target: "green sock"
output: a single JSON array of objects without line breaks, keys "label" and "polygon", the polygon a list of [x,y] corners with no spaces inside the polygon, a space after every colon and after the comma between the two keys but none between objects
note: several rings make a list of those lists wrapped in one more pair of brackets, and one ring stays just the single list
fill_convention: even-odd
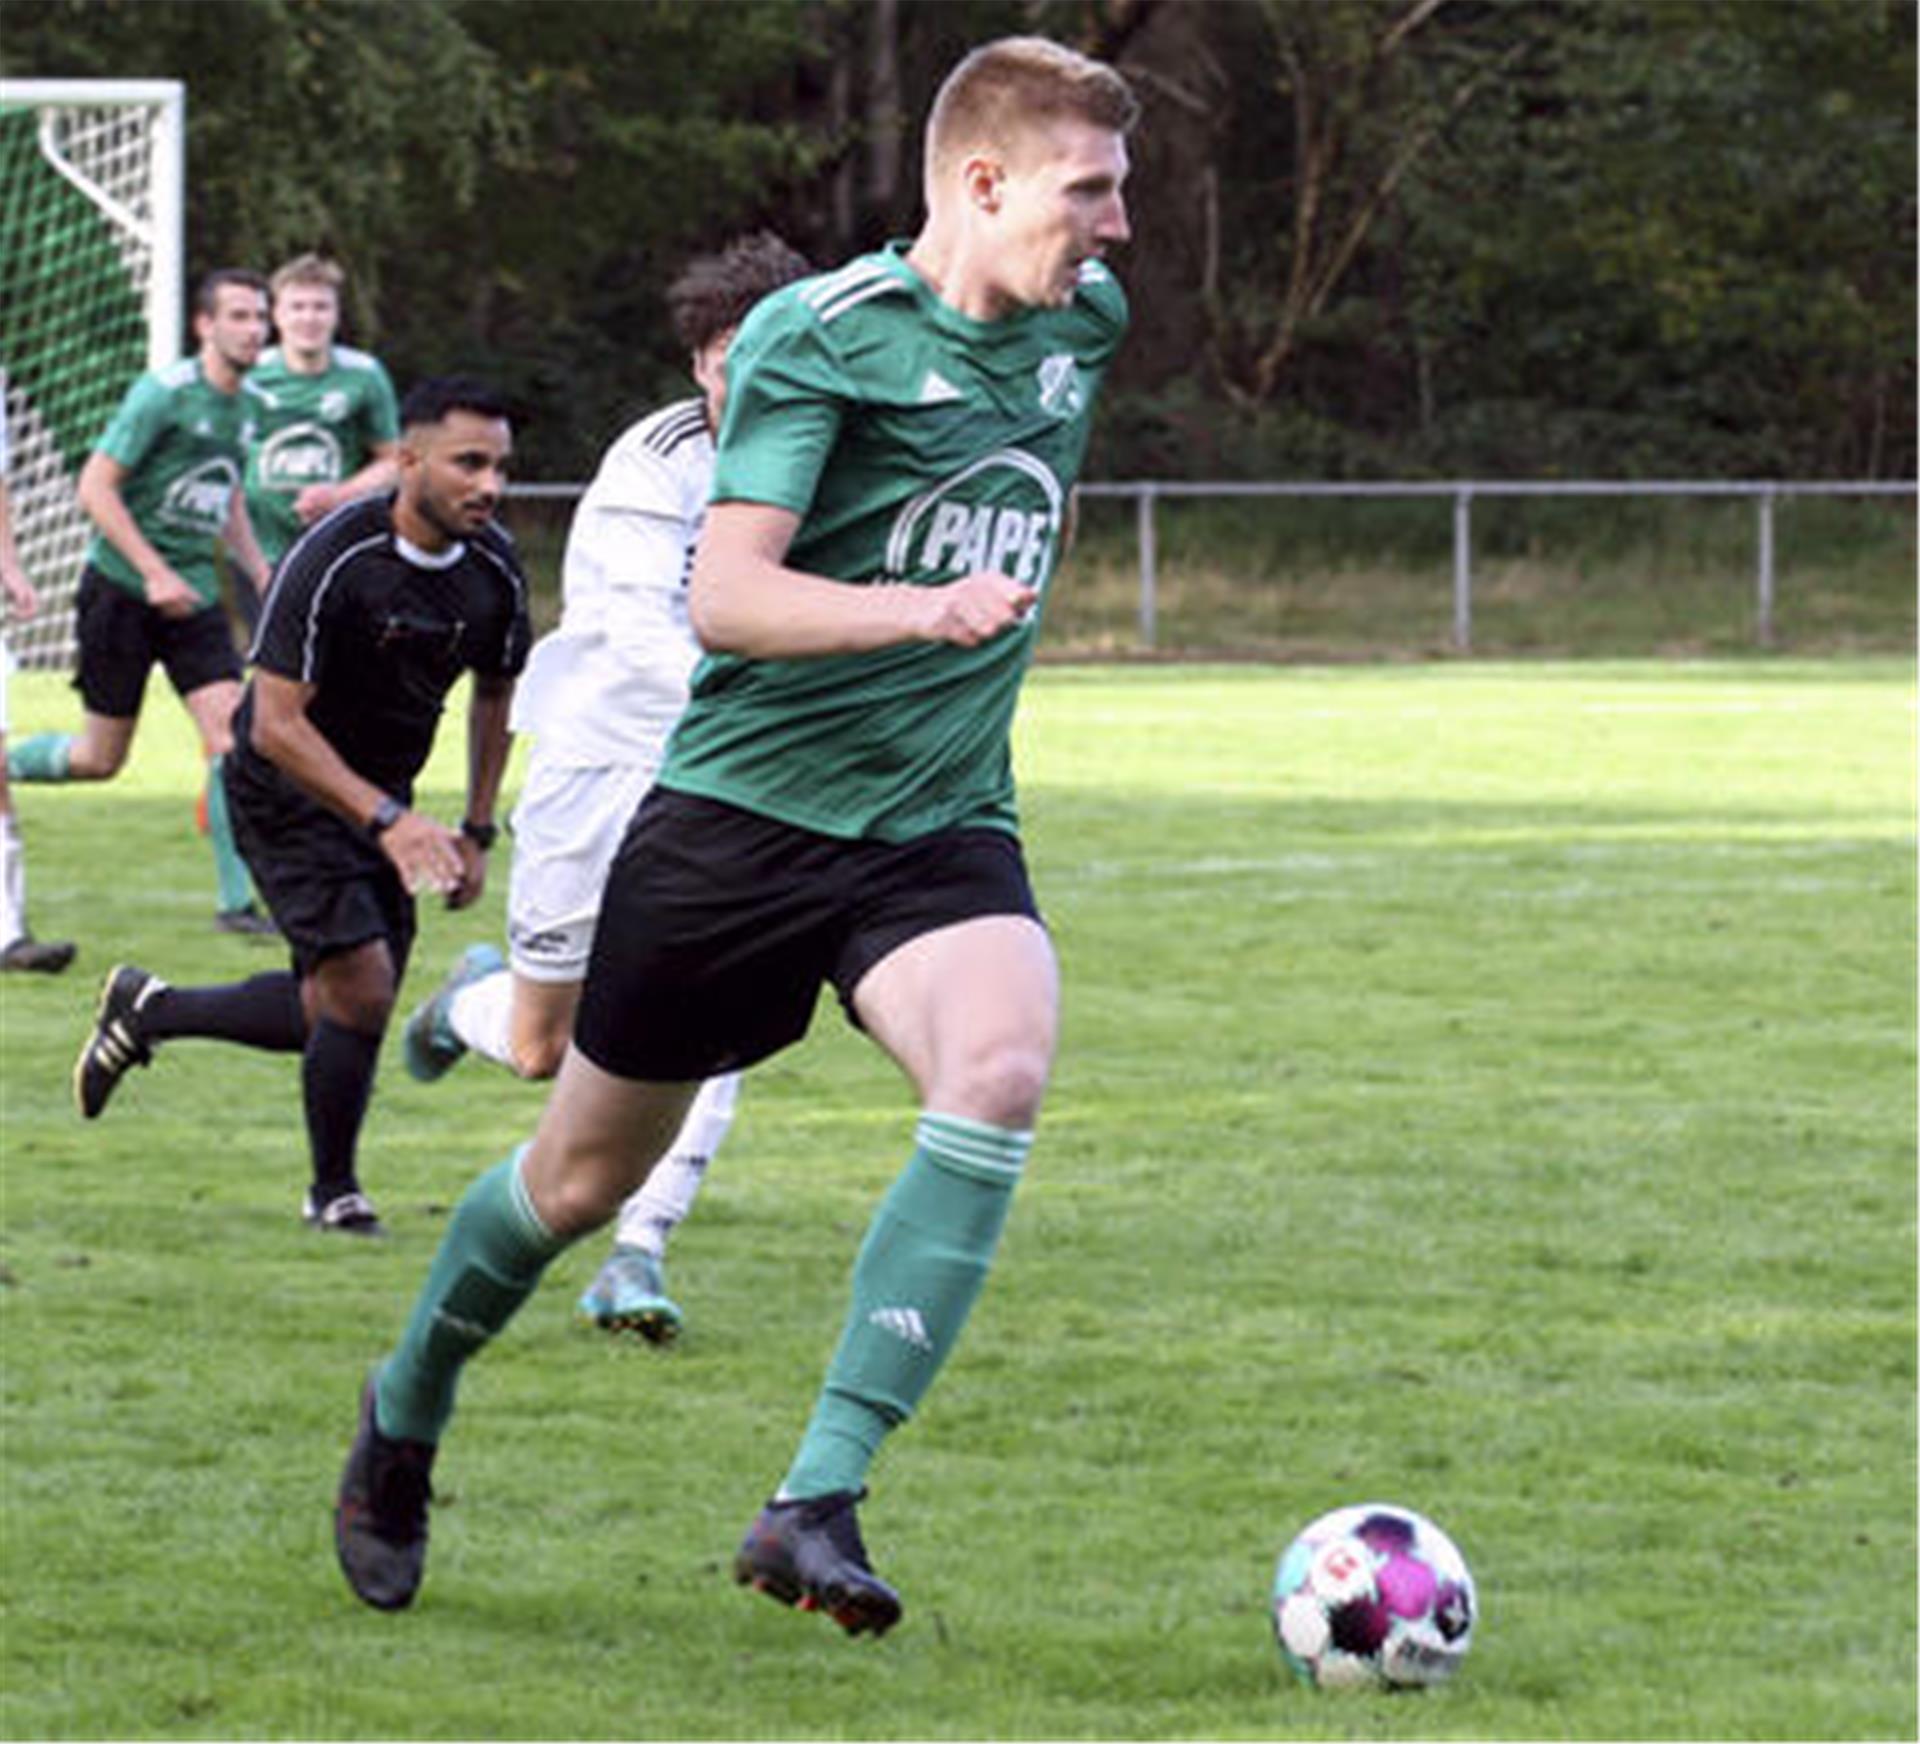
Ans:
[{"label": "green sock", "polygon": [[207,788],[209,837],[215,861],[218,889],[218,908],[223,912],[245,908],[253,900],[253,889],[248,869],[236,846],[222,773],[223,757],[210,759]]},{"label": "green sock", "polygon": [[43,732],[11,744],[7,753],[7,773],[9,780],[23,782],[63,782],[69,779],[69,767],[74,735],[55,732]]},{"label": "green sock", "polygon": [[815,1410],[780,1492],[783,1497],[803,1498],[862,1487],[868,1467],[886,1434],[910,1416],[956,1342],[987,1275],[1033,1135],[930,1112],[919,1120],[914,1154],[878,1207],[854,1267],[850,1310]]},{"label": "green sock", "polygon": [[537,1216],[519,1175],[524,1145],[471,1185],[456,1207],[406,1329],[376,1378],[376,1415],[382,1433],[399,1438],[437,1443],[451,1414],[462,1366],[501,1330],[533,1292],[548,1262],[569,1244],[554,1237]]}]

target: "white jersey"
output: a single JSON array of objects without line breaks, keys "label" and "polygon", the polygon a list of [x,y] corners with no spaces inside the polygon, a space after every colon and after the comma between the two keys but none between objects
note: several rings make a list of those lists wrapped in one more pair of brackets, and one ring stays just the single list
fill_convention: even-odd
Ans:
[{"label": "white jersey", "polygon": [[687,703],[691,674],[702,653],[691,627],[686,593],[694,547],[704,519],[714,471],[715,447],[702,398],[670,403],[629,428],[608,450],[572,521],[563,559],[563,613],[558,627],[537,644],[516,690],[511,725],[536,739],[534,757],[551,768],[643,764],[656,769],[670,733]]}]

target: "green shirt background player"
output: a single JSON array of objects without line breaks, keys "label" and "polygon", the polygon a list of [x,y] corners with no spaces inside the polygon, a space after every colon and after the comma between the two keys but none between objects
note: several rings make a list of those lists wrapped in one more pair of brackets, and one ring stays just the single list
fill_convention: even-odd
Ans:
[{"label": "green shirt background player", "polygon": [[[230,267],[207,274],[195,291],[193,322],[196,353],[134,382],[80,473],[76,499],[96,527],[77,595],[78,670],[74,681],[85,707],[79,734],[41,733],[10,748],[9,776],[20,781],[109,780],[121,770],[130,750],[151,668],[161,663],[195,723],[206,757],[215,763],[231,749],[231,716],[240,696],[241,664],[219,595],[214,548],[223,542],[234,558],[245,590],[263,591],[269,570],[247,517],[242,486],[251,424],[241,382],[258,358],[267,330],[267,283],[258,273]],[[255,934],[274,930],[252,901],[252,888],[214,779],[207,822],[219,887],[216,923],[222,930]]]},{"label": "green shirt background player", "polygon": [[308,252],[284,263],[270,279],[272,324],[278,342],[264,353],[244,382],[254,421],[246,475],[247,512],[269,562],[275,564],[305,527],[348,500],[392,488],[396,480],[399,433],[398,404],[388,372],[372,354],[337,344],[343,271],[335,262]]},{"label": "green shirt background player", "polygon": [[952,69],[931,108],[924,165],[927,220],[911,244],[781,292],[746,321],[731,354],[715,487],[690,581],[690,620],[708,652],[660,780],[639,806],[610,871],[572,1045],[533,1139],[472,1184],[455,1210],[406,1329],[367,1387],[336,1501],[336,1553],[357,1597],[389,1610],[410,1604],[424,1572],[430,1473],[464,1363],[505,1327],[557,1253],[609,1220],[671,1141],[702,1076],[751,1065],[804,1035],[826,983],[918,1096],[911,1155],[875,1213],[856,1261],[842,1334],[786,1475],[735,1554],[735,1578],[789,1605],[823,1610],[852,1635],[892,1628],[903,1605],[868,1562],[855,1509],[882,1441],[912,1415],[953,1348],[990,1269],[1050,1075],[1058,1027],[1058,970],[1014,834],[1007,738],[1016,690],[1057,560],[1092,396],[1124,328],[1125,303],[1099,258],[1130,235],[1123,193],[1136,100],[1117,72],[1042,37],[986,43]]}]

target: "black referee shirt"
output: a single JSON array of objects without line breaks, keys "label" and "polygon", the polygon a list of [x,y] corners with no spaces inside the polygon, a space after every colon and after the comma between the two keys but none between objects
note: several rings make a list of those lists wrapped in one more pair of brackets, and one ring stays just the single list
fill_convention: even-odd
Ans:
[{"label": "black referee shirt", "polygon": [[[394,532],[392,495],[360,500],[330,514],[290,548],[274,574],[250,658],[260,669],[316,686],[307,717],[352,769],[402,801],[410,800],[412,783],[430,753],[446,694],[463,672],[512,678],[527,660],[531,633],[525,580],[511,536],[495,525],[437,555],[412,548]],[[250,683],[234,719],[235,745],[255,776],[272,764],[252,748],[253,688]]]}]

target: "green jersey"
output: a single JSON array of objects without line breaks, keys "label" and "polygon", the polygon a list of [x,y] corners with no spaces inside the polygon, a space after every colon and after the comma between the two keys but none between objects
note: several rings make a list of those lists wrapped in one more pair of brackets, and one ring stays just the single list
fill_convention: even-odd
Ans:
[{"label": "green jersey", "polygon": [[[215,564],[215,544],[225,526],[234,492],[240,488],[252,431],[250,401],[241,393],[224,393],[208,382],[197,358],[189,358],[139,378],[126,395],[95,448],[127,469],[119,493],[138,528],[171,568],[209,605],[219,600],[219,584]],[[102,534],[94,534],[86,560],[107,579],[144,599],[145,585],[136,569]]]},{"label": "green jersey", "polygon": [[[995,570],[1045,593],[1055,568],[1098,388],[1127,325],[1126,298],[1106,268],[1089,262],[1067,307],[1027,309],[993,323],[973,321],[943,303],[894,246],[770,295],[747,318],[729,349],[727,398],[712,498],[785,507],[801,516],[786,562],[847,585],[947,583],[976,570]],[[828,835],[902,841],[951,826],[1017,828],[1009,740],[1017,694],[1040,630],[1040,612],[976,649],[916,642],[864,653],[790,661],[709,655],[695,672],[690,702],[670,745],[659,782]]]},{"label": "green jersey", "polygon": [[279,346],[266,350],[243,384],[255,408],[256,438],[249,454],[246,476],[247,506],[253,529],[270,563],[275,563],[305,529],[293,506],[298,493],[311,484],[336,484],[362,470],[378,447],[399,439],[397,396],[384,366],[370,353],[335,345],[326,368],[314,374],[294,371]]}]

